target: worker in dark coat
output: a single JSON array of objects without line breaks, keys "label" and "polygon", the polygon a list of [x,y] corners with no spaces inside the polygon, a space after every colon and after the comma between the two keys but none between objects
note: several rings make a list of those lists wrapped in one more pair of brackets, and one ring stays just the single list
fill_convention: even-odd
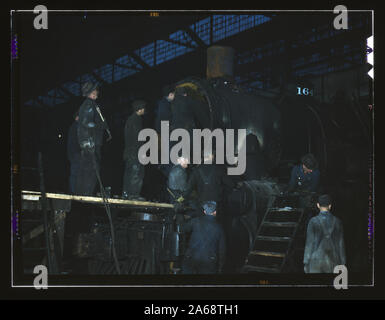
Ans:
[{"label": "worker in dark coat", "polygon": [[[168,178],[167,185],[167,190],[169,194],[170,201],[174,206],[176,211],[180,211],[184,210],[188,216],[193,217],[202,214],[198,204],[192,195],[192,188],[190,182],[190,177],[188,169],[189,159],[180,156],[177,160],[178,163],[171,168]],[[180,217],[177,215],[178,219]]]},{"label": "worker in dark coat", "polygon": [[171,202],[173,203],[177,202],[181,203],[182,202],[189,197],[189,193],[192,191],[189,185],[189,179],[187,170],[189,161],[185,158],[181,157],[178,160],[178,164],[174,165],[171,169],[168,178],[167,186],[170,197]]},{"label": "worker in dark coat", "polygon": [[300,165],[294,166],[291,172],[291,176],[289,184],[288,191],[299,191],[316,192],[319,186],[320,174],[318,167],[318,163],[314,155],[310,154],[306,154],[306,155],[302,157]]},{"label": "worker in dark coat", "polygon": [[181,231],[185,233],[191,233],[189,243],[185,253],[182,265],[182,274],[213,274],[222,273],[224,264],[226,250],[224,230],[216,220],[216,203],[213,201],[208,201],[203,206],[204,215],[192,219],[182,224]]},{"label": "worker in dark coat", "polygon": [[314,197],[319,190],[320,172],[318,168],[318,163],[316,159],[313,154],[305,154],[301,159],[301,163],[293,168],[291,172],[291,176],[288,188],[288,192],[294,192],[299,194],[298,206],[305,209],[305,219],[306,219],[304,232],[306,232],[306,227],[308,223],[313,216],[317,214],[315,210],[315,201]]},{"label": "worker in dark coat", "polygon": [[[155,124],[155,128],[158,134],[159,144],[161,140],[161,121],[166,121],[169,129],[171,122],[172,118],[171,105],[174,100],[175,96],[175,88],[172,86],[165,86],[162,91],[163,91],[163,96],[161,100],[159,100],[156,115]],[[157,166],[167,180],[168,175],[173,165],[171,164],[160,164]]]},{"label": "worker in dark coat", "polygon": [[141,145],[138,140],[138,136],[143,127],[142,118],[145,112],[146,106],[146,102],[143,100],[135,100],[132,104],[133,112],[131,116],[127,119],[124,132],[125,142],[125,147],[123,155],[123,158],[125,162],[125,170],[123,184],[123,198],[133,200],[144,200],[144,198],[140,196],[144,177],[144,166],[138,161],[138,152]]},{"label": "worker in dark coat", "polygon": [[165,86],[162,91],[163,91],[163,95],[162,99],[158,101],[158,105],[155,123],[155,127],[156,131],[160,134],[161,130],[161,121],[167,121],[170,123],[172,115],[171,110],[171,104],[175,97],[175,88],[171,86]]},{"label": "worker in dark coat", "polygon": [[253,134],[248,134],[246,137],[246,146],[247,144],[246,153],[246,169],[244,174],[244,178],[246,181],[255,180],[260,180],[265,174],[266,169],[264,156],[260,147],[260,144],[257,137]]},{"label": "worker in dark coat", "polygon": [[341,221],[330,212],[331,206],[331,198],[327,195],[321,195],[318,199],[317,206],[320,210],[319,214],[310,220],[307,229],[306,242],[304,254],[304,269],[305,273],[333,273],[335,266],[340,265],[345,265],[346,261],[344,240],[343,227]]},{"label": "worker in dark coat", "polygon": [[67,139],[67,157],[70,162],[70,171],[69,186],[69,190],[70,194],[74,194],[75,192],[76,181],[80,164],[81,154],[81,150],[79,145],[77,133],[78,129],[78,124],[79,116],[77,111],[74,116],[74,120],[69,129]]},{"label": "worker in dark coat", "polygon": [[189,183],[191,188],[197,192],[198,199],[201,204],[207,201],[212,200],[218,204],[222,201],[223,191],[223,179],[226,174],[225,167],[221,165],[215,163],[215,157],[213,153],[209,152],[203,159],[203,163],[197,166],[192,172]]},{"label": "worker in dark coat", "polygon": [[81,155],[79,171],[76,184],[75,193],[81,195],[93,195],[97,180],[96,169],[99,173],[100,167],[101,153],[101,149],[103,142],[104,132],[107,128],[107,125],[99,108],[95,101],[98,97],[98,85],[87,81],[82,88],[82,93],[86,98],[80,107],[79,112],[78,128],[77,132],[79,145],[81,149]]}]

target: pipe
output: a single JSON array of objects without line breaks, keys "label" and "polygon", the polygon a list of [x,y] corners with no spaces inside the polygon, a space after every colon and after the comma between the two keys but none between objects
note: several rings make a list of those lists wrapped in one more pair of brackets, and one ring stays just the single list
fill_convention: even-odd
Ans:
[{"label": "pipe", "polygon": [[327,155],[326,140],[326,136],[324,128],[321,120],[317,112],[316,112],[314,108],[313,108],[307,104],[306,103],[306,107],[308,107],[312,112],[315,116],[319,124],[321,130],[323,147],[324,147],[324,161],[325,171],[327,167]]}]

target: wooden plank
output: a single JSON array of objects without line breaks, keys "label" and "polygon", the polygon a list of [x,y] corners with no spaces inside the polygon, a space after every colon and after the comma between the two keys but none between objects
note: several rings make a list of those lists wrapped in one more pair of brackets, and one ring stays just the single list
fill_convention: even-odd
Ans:
[{"label": "wooden plank", "polygon": [[38,236],[44,232],[44,225],[42,224],[35,228],[26,235],[22,237],[23,241],[22,239],[23,244],[27,243],[30,240]]},{"label": "wooden plank", "polygon": [[265,221],[263,224],[263,226],[280,227],[296,227],[298,223],[294,222],[275,222]]},{"label": "wooden plank", "polygon": [[261,235],[256,237],[257,240],[268,241],[276,241],[281,242],[279,241],[285,242],[289,241],[293,238],[289,237],[272,236],[265,236]]},{"label": "wooden plank", "polygon": [[273,207],[268,209],[270,210],[268,211],[273,212],[278,212],[289,213],[294,212],[298,212],[302,209],[296,208],[286,209],[278,207]]},{"label": "wooden plank", "polygon": [[273,257],[284,258],[286,254],[284,253],[273,252],[263,251],[252,251],[248,254],[256,255],[269,256]]},{"label": "wooden plank", "polygon": [[243,271],[246,272],[254,271],[255,272],[273,273],[278,273],[281,271],[277,268],[261,267],[246,265],[243,267]]},{"label": "wooden plank", "polygon": [[[38,236],[42,233],[44,232],[44,225],[42,224],[40,224],[29,232],[24,236],[23,237],[23,241],[22,239],[23,244],[27,243],[30,240]],[[55,226],[57,226],[59,222],[61,222],[64,218],[65,220],[65,214],[64,217],[60,215],[57,215],[54,220]],[[64,241],[64,237],[63,239],[60,241]]]},{"label": "wooden plank", "polygon": [[[113,204],[133,206],[155,207],[164,208],[171,208],[175,207],[171,204],[165,203],[159,203],[147,201],[125,200],[122,199],[108,198],[107,201],[109,204]],[[46,193],[46,197],[52,199],[56,199],[71,200],[92,203],[99,203],[103,204],[103,198],[101,197],[85,196],[81,196],[64,194],[50,193]],[[35,201],[39,201],[41,197],[41,192],[22,190],[22,199],[25,200]]]}]

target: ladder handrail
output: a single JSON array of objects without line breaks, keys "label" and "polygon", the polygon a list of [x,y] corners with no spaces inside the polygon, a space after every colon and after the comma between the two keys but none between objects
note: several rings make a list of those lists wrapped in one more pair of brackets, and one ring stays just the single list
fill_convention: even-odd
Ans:
[{"label": "ladder handrail", "polygon": [[289,256],[289,252],[291,251],[295,238],[296,235],[303,217],[304,211],[304,209],[302,208],[297,208],[297,210],[301,212],[298,222],[293,231],[292,236],[292,241],[290,241],[288,247],[286,251],[286,254],[281,264],[280,268],[282,271],[282,269],[285,265],[287,261],[287,257]]}]

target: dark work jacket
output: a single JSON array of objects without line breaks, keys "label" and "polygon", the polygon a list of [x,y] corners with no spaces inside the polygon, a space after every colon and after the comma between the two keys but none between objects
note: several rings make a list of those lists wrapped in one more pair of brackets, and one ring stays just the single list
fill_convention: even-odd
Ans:
[{"label": "dark work jacket", "polygon": [[263,155],[261,153],[257,154],[247,154],[246,157],[246,169],[244,175],[245,180],[249,181],[250,180],[258,180],[262,178],[265,174],[265,168],[264,159]]},{"label": "dark work jacket", "polygon": [[246,169],[244,175],[244,180],[259,180],[264,175],[265,171],[264,155],[263,155],[258,138],[253,134],[248,134],[246,137],[246,143],[247,147],[246,154]]},{"label": "dark work jacket", "polygon": [[195,122],[194,111],[194,107],[195,103],[193,99],[188,96],[176,95],[171,105],[172,118],[171,123],[171,130],[178,128],[183,128],[187,130],[191,130],[196,128]]},{"label": "dark work jacket", "polygon": [[156,117],[155,128],[158,133],[160,133],[161,129],[161,121],[171,121],[172,114],[171,113],[171,102],[170,102],[165,98],[167,97],[163,97],[158,103],[157,115]]},{"label": "dark work jacket", "polygon": [[201,164],[194,169],[191,175],[190,179],[189,184],[191,188],[196,190],[198,195],[198,199],[202,202],[207,201],[214,201],[218,202],[222,200],[223,185],[222,180],[226,174],[224,166],[213,164]]},{"label": "dark work jacket", "polygon": [[141,116],[139,116],[134,112],[127,120],[125,126],[124,133],[125,143],[125,147],[123,155],[124,160],[133,159],[137,161],[138,157],[138,151],[141,145],[141,144],[138,140],[138,136],[141,129],[142,131],[142,120]]},{"label": "dark work jacket", "polygon": [[302,191],[316,192],[318,188],[319,185],[320,173],[318,169],[313,170],[313,172],[306,174],[305,174],[303,170],[302,165],[296,165],[298,166],[294,166],[291,172],[291,176],[289,184],[289,191],[295,191],[293,190]]},{"label": "dark work jacket", "polygon": [[82,104],[79,111],[78,130],[78,140],[80,145],[85,141],[86,141],[91,137],[96,147],[97,148],[103,145],[103,138],[104,132],[106,128],[106,124],[102,120],[99,114],[96,109],[97,104],[94,100],[87,98]]},{"label": "dark work jacket", "polygon": [[78,122],[75,120],[71,125],[68,131],[67,142],[67,157],[70,162],[78,161],[80,158],[81,151],[80,146],[78,140],[77,129],[78,131]]},{"label": "dark work jacket", "polygon": [[[341,221],[329,212],[320,212],[318,215],[310,219],[307,230],[305,250],[304,253],[304,264],[309,266],[307,272],[312,273],[333,273],[334,267],[338,265],[345,265],[346,261],[345,252],[343,228]],[[326,239],[330,235],[330,241],[322,241],[322,239]]]},{"label": "dark work jacket", "polygon": [[189,184],[189,180],[188,176],[187,169],[182,168],[180,165],[174,165],[170,171],[168,178],[168,188],[171,190],[175,197],[171,196],[172,199],[175,200],[181,196],[183,196],[185,199],[189,197],[191,190],[191,188]]},{"label": "dark work jacket", "polygon": [[188,259],[190,258],[196,261],[211,262],[217,266],[219,272],[222,270],[224,263],[226,250],[224,230],[216,220],[216,216],[204,215],[185,222],[181,227],[181,231],[187,233],[191,232],[191,234],[188,246],[184,256]]}]

